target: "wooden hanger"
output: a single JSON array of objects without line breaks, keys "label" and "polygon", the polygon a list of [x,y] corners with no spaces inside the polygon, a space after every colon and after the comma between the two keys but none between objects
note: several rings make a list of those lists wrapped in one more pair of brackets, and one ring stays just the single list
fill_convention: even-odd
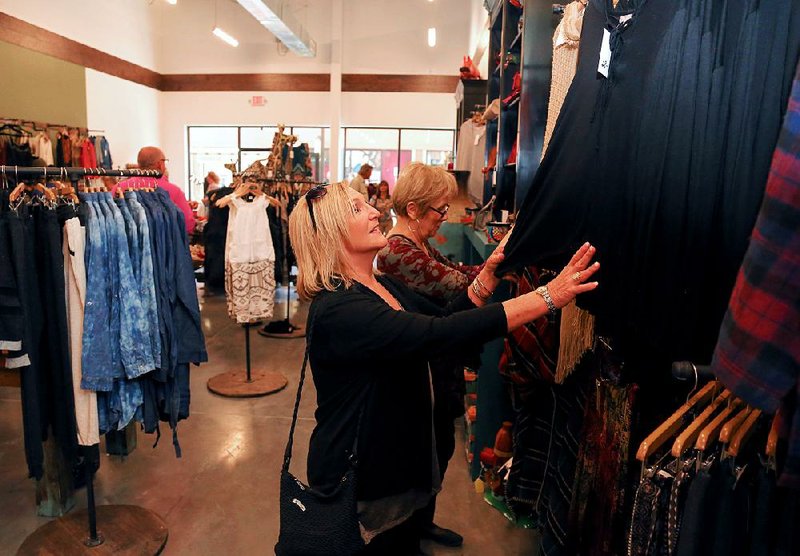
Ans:
[{"label": "wooden hanger", "polygon": [[46,200],[55,203],[57,199],[55,192],[50,189],[40,182],[39,182],[29,188],[31,189],[40,192]]},{"label": "wooden hanger", "polygon": [[636,455],[637,460],[645,462],[649,456],[656,452],[664,443],[675,435],[682,425],[687,416],[694,409],[700,408],[708,403],[712,399],[715,389],[719,387],[718,381],[711,381],[703,387],[697,392],[671,416],[663,423],[641,443]]},{"label": "wooden hanger", "polygon": [[719,439],[722,443],[727,444],[730,442],[738,429],[751,412],[753,409],[747,406],[740,411],[724,425],[720,433]]},{"label": "wooden hanger", "polygon": [[731,396],[731,392],[726,389],[712,400],[709,406],[700,413],[684,431],[679,434],[674,443],[671,452],[674,457],[680,457],[689,449],[690,449],[701,432],[715,413]]},{"label": "wooden hanger", "polygon": [[727,452],[729,456],[734,457],[738,456],[742,449],[753,434],[758,429],[756,425],[763,411],[759,409],[752,410],[743,423],[737,430],[730,443]]},{"label": "wooden hanger", "polygon": [[779,437],[779,432],[781,416],[781,410],[779,409],[773,418],[768,436],[765,450],[765,454],[770,460],[774,460],[776,458],[777,448]]},{"label": "wooden hanger", "polygon": [[741,406],[743,402],[737,398],[729,398],[729,404],[700,432],[695,445],[696,450],[706,451],[719,437],[724,424],[729,420],[732,413]]}]

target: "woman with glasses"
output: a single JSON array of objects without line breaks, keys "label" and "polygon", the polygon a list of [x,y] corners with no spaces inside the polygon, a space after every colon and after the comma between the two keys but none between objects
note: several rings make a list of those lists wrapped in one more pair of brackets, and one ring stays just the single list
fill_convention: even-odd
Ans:
[{"label": "woman with glasses", "polygon": [[436,299],[448,301],[465,290],[481,270],[483,266],[466,266],[453,263],[430,244],[430,239],[434,237],[447,217],[450,203],[457,193],[457,185],[454,177],[444,169],[416,162],[408,165],[399,175],[392,195],[393,208],[397,216],[396,224],[387,235],[388,244],[378,255],[378,269],[402,281],[415,291]]},{"label": "woman with glasses", "polygon": [[[289,234],[298,260],[298,292],[305,300],[313,299],[309,312],[307,347],[317,396],[316,425],[310,440],[307,477],[312,488],[332,493],[349,468],[351,452],[355,449],[358,514],[367,554],[416,554],[419,550],[420,528],[411,515],[428,504],[432,495],[440,490],[441,480],[433,435],[431,381],[428,361],[436,356],[452,354],[487,341],[564,306],[578,294],[596,288],[597,282],[586,282],[600,265],[590,265],[595,249],[584,244],[557,278],[541,289],[503,303],[486,304],[496,280],[484,275],[442,309],[416,294],[398,280],[374,272],[375,257],[388,241],[379,230],[379,214],[359,193],[343,184],[315,187],[299,200],[289,219]],[[486,264],[493,269],[503,258],[499,252]]]},{"label": "woman with glasses", "polygon": [[[419,163],[411,163],[400,173],[392,196],[395,210],[398,216],[397,225],[388,233],[388,245],[379,252],[377,262],[378,269],[402,282],[417,293],[425,296],[441,307],[466,290],[476,278],[493,291],[496,280],[491,267],[459,265],[451,261],[430,244],[430,239],[436,235],[442,222],[447,219],[449,204],[457,193],[457,185],[454,177],[444,169]],[[443,480],[448,463],[455,451],[455,419],[464,414],[464,366],[476,366],[480,350],[474,346],[468,353],[460,353],[458,358],[439,357],[432,360],[434,399],[434,425],[440,474]],[[464,540],[457,532],[437,526],[434,522],[436,500],[434,496],[427,507],[419,511],[422,536],[445,546],[460,546]]]}]

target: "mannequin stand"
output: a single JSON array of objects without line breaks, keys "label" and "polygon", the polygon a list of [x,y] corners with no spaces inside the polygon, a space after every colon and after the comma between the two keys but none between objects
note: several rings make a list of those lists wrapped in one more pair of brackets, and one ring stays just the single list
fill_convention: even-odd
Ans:
[{"label": "mannequin stand", "polygon": [[251,372],[250,339],[250,330],[251,324],[244,324],[245,334],[246,370],[244,374],[239,371],[231,371],[219,374],[209,379],[207,385],[209,391],[222,396],[240,398],[263,396],[277,392],[285,388],[288,382],[287,378],[281,373],[265,371]]}]

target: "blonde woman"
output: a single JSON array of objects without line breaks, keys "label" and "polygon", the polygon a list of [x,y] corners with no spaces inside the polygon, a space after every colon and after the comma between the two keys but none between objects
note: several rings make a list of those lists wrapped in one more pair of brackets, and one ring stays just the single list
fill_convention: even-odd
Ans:
[{"label": "blonde woman", "polygon": [[472,286],[442,309],[420,297],[398,281],[375,273],[373,265],[377,252],[387,244],[378,224],[379,213],[359,193],[342,184],[315,187],[300,199],[289,219],[290,238],[298,260],[298,291],[303,298],[312,300],[309,317],[309,359],[317,395],[316,424],[308,450],[308,483],[324,492],[333,490],[347,470],[357,430],[357,485],[358,515],[364,540],[368,542],[363,554],[416,554],[419,549],[419,531],[412,514],[426,505],[441,485],[432,433],[431,382],[427,360],[438,355],[452,353],[499,336],[565,305],[579,293],[596,288],[597,282],[586,282],[600,265],[589,265],[595,249],[586,244],[578,251],[563,272],[544,288],[497,305],[486,302],[497,281],[492,272],[502,258],[502,250],[491,258]]}]

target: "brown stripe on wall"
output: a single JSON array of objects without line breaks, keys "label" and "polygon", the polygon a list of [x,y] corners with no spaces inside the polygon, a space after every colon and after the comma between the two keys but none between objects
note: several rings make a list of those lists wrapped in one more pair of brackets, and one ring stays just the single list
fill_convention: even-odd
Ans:
[{"label": "brown stripe on wall", "polygon": [[8,15],[0,11],[0,36],[3,41],[63,60],[153,88],[158,90],[162,76],[158,73],[90,47]]},{"label": "brown stripe on wall", "polygon": [[166,74],[162,76],[161,91],[301,91],[330,91],[330,74],[272,74],[264,73],[262,74]]},{"label": "brown stripe on wall", "polygon": [[381,74],[377,75],[357,74],[342,74],[342,92],[412,92],[435,93],[454,93],[459,80],[459,76],[437,75],[397,75]]}]

